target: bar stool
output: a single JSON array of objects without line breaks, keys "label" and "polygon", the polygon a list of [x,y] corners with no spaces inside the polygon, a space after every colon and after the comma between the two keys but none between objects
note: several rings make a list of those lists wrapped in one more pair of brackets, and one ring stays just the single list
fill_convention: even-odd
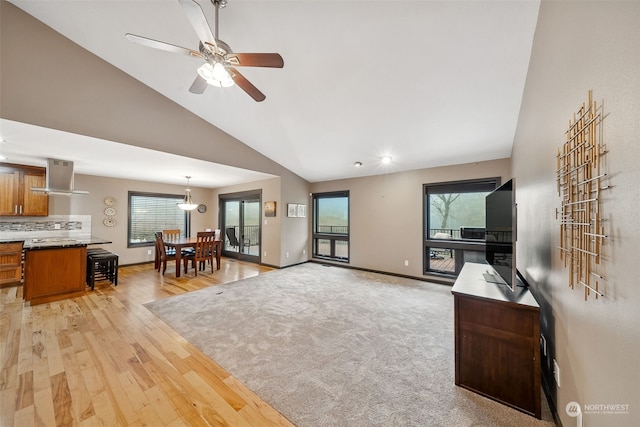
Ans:
[{"label": "bar stool", "polygon": [[106,254],[110,253],[110,252],[102,248],[87,248],[86,274],[86,282],[90,287],[91,281],[91,277],[93,277],[92,269],[91,264],[91,260],[88,255],[102,254]]},{"label": "bar stool", "polygon": [[117,286],[118,274],[118,255],[100,248],[93,249],[88,250],[87,259],[87,285],[91,287],[91,290],[94,290],[95,282],[97,280],[107,280]]}]

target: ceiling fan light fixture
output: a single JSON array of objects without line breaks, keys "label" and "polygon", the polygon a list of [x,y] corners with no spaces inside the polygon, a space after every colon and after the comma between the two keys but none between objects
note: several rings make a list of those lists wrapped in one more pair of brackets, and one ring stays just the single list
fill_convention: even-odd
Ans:
[{"label": "ceiling fan light fixture", "polygon": [[207,62],[197,69],[198,73],[208,84],[218,87],[230,87],[234,85],[234,82],[229,73],[224,66],[220,63],[216,63],[213,65]]},{"label": "ceiling fan light fixture", "polygon": [[222,81],[226,80],[230,78],[229,74],[225,68],[221,63],[215,63],[213,67],[212,74],[212,75],[215,80]]}]

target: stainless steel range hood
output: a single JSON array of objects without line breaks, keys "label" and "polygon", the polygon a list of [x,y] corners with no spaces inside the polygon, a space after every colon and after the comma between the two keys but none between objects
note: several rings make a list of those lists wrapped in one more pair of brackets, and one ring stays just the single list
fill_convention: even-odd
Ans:
[{"label": "stainless steel range hood", "polygon": [[87,190],[74,190],[74,178],[73,161],[54,159],[47,159],[46,176],[46,188],[40,188],[32,187],[31,191],[44,192],[49,194],[72,195],[85,195],[89,194]]}]

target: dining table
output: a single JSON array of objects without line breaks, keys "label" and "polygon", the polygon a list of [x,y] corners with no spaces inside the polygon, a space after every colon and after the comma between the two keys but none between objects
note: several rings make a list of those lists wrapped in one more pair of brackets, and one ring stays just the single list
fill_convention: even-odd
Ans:
[{"label": "dining table", "polygon": [[[197,242],[197,237],[182,237],[175,239],[162,239],[166,248],[174,248],[176,254],[175,258],[176,262],[176,277],[180,277],[181,272],[182,250],[185,249],[191,248],[195,249]],[[216,269],[219,270],[221,266],[221,239],[216,239],[214,242],[214,253],[216,260]]]}]

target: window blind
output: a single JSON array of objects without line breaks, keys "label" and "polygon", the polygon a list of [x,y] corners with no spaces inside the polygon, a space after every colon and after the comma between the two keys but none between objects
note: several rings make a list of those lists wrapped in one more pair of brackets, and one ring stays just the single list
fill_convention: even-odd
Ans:
[{"label": "window blind", "polygon": [[180,229],[183,236],[186,236],[185,230],[187,229],[188,217],[188,213],[178,208],[176,204],[183,200],[183,195],[175,195],[129,192],[129,215],[128,238],[128,246],[148,246],[153,244],[155,240],[155,232],[165,229]]}]

